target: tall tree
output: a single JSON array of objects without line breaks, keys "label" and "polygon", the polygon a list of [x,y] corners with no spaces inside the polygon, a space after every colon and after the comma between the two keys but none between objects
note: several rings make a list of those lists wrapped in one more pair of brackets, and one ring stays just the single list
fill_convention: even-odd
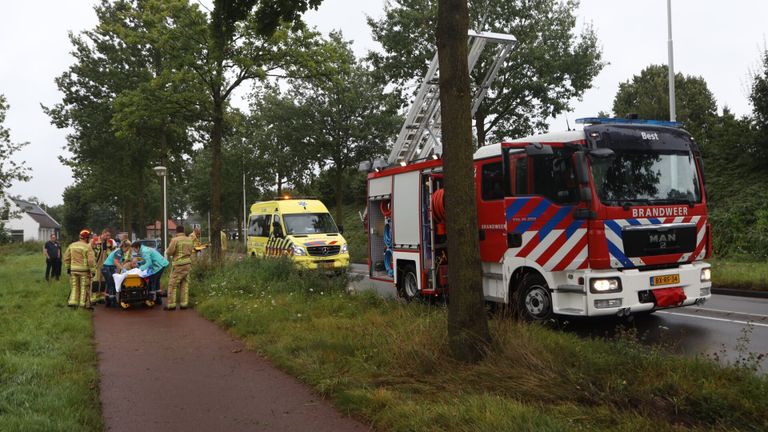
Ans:
[{"label": "tall tree", "polygon": [[[14,181],[25,181],[29,179],[28,170],[22,161],[21,163],[11,157],[29,143],[13,143],[10,138],[10,130],[4,126],[7,113],[9,106],[4,95],[0,94],[0,198],[5,199],[5,195],[7,190]],[[4,202],[0,202],[0,209],[3,208]]]},{"label": "tall tree", "polygon": [[480,360],[490,342],[490,337],[484,305],[476,212],[466,210],[475,208],[475,192],[472,160],[474,151],[471,140],[470,85],[467,63],[467,35],[469,23],[467,0],[438,0],[437,43],[439,57],[441,114],[443,126],[443,162],[445,178],[446,221],[451,264],[449,274],[450,296],[448,319],[449,343],[452,355],[459,360],[472,362]]},{"label": "tall tree", "polygon": [[753,108],[753,117],[755,126],[757,130],[756,145],[756,149],[759,153],[762,160],[768,160],[768,48],[762,53],[762,70],[754,73],[749,98]]},{"label": "tall tree", "polygon": [[[221,230],[221,192],[222,144],[225,116],[225,107],[232,92],[245,81],[264,77],[267,72],[281,67],[288,68],[290,64],[281,62],[280,55],[275,53],[276,42],[274,38],[281,24],[286,23],[296,29],[301,28],[300,16],[311,7],[316,8],[323,0],[214,0],[214,7],[211,13],[209,29],[210,40],[207,46],[207,63],[204,68],[195,68],[207,88],[211,109],[210,115],[211,123],[210,141],[211,165],[210,175],[211,183],[211,231],[215,233]],[[215,234],[212,238],[212,255],[215,261],[220,257],[220,238]]]},{"label": "tall tree", "polygon": [[[548,118],[571,109],[570,101],[582,96],[605,65],[595,34],[589,25],[578,35],[575,30],[578,1],[542,0],[475,0],[469,2],[472,30],[510,33],[516,37],[517,45],[501,69],[486,98],[475,115],[475,135],[480,146],[488,141],[529,134],[535,130],[546,130]],[[413,80],[423,76],[435,51],[432,29],[435,25],[437,0],[398,0],[386,3],[384,17],[378,20],[368,19],[375,40],[381,44],[385,53],[371,53],[370,56],[385,82],[394,82],[404,92]],[[473,85],[478,87],[490,66],[490,50],[486,52],[470,77]]]},{"label": "tall tree", "polygon": [[[631,114],[638,114],[640,118],[664,120],[669,119],[668,74],[668,69],[666,65],[650,65],[629,80],[619,84],[619,89],[614,99],[613,108],[614,115],[621,117]],[[717,118],[717,107],[716,100],[702,77],[686,76],[681,73],[676,73],[675,77],[677,118],[693,136],[705,146],[708,140],[712,122]]]},{"label": "tall tree", "polygon": [[99,22],[95,28],[70,37],[75,63],[55,81],[63,95],[62,102],[46,110],[56,126],[74,130],[68,137],[68,148],[72,156],[62,160],[72,168],[77,184],[88,184],[87,193],[95,206],[110,206],[120,211],[123,230],[135,229],[142,237],[146,224],[157,216],[153,208],[159,208],[155,176],[150,167],[160,163],[169,166],[172,178],[183,164],[182,156],[191,150],[192,140],[189,133],[196,121],[195,113],[200,102],[199,90],[191,80],[176,79],[174,72],[183,68],[195,46],[194,40],[185,36],[194,25],[204,29],[204,15],[184,0],[120,0],[112,2],[103,0],[95,9]]},{"label": "tall tree", "polygon": [[14,181],[27,181],[29,178],[28,169],[23,162],[18,162],[11,157],[29,143],[13,143],[10,138],[10,130],[4,126],[7,111],[9,106],[4,95],[0,94],[0,243],[10,241],[10,237],[6,233],[3,221],[6,217],[8,210],[9,203],[5,193]]},{"label": "tall tree", "polygon": [[294,81],[294,91],[303,107],[309,133],[307,144],[313,149],[324,166],[334,173],[335,185],[336,222],[343,225],[343,203],[346,185],[349,180],[349,170],[362,162],[384,154],[388,143],[392,141],[402,120],[397,114],[398,100],[390,93],[384,92],[384,87],[375,80],[371,68],[356,59],[348,41],[344,41],[340,33],[332,32],[329,38],[320,48],[323,61],[317,63],[317,68],[308,79]]},{"label": "tall tree", "polygon": [[295,93],[282,93],[278,86],[267,85],[252,94],[251,114],[246,123],[247,135],[244,139],[256,156],[256,160],[259,165],[258,178],[261,184],[270,190],[275,187],[277,196],[282,196],[284,187],[289,184],[295,188],[300,187],[310,180],[319,159],[319,151],[308,144],[309,128],[309,112],[314,108],[301,105]]}]

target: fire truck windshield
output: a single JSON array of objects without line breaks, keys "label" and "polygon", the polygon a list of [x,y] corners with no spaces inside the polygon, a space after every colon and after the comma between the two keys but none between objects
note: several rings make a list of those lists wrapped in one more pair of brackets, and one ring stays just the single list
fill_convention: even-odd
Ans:
[{"label": "fire truck windshield", "polygon": [[695,203],[701,201],[701,194],[695,161],[692,152],[678,151],[670,152],[647,150],[639,151],[615,150],[615,157],[603,160],[593,159],[592,168],[598,197],[605,205],[621,205]]}]

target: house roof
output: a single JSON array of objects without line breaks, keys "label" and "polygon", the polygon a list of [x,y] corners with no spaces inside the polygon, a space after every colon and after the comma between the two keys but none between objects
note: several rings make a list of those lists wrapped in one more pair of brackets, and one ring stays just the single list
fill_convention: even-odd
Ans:
[{"label": "house roof", "polygon": [[27,214],[43,228],[49,228],[60,229],[61,225],[48,214],[37,204],[19,199],[11,198],[11,199],[19,208],[19,209]]},{"label": "house roof", "polygon": [[[147,225],[146,228],[149,229],[160,230],[162,229],[161,224],[159,220],[154,222],[154,224]],[[168,219],[167,224],[167,229],[170,230],[174,230],[176,229],[176,225],[174,221],[170,219]]]}]

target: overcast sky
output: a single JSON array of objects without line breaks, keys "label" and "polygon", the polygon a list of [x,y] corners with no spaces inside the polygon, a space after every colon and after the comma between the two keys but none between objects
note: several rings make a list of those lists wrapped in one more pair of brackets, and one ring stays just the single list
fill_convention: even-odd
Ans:
[{"label": "overcast sky", "polygon": [[[5,94],[11,106],[4,126],[10,128],[13,142],[27,141],[31,144],[15,156],[32,168],[32,181],[13,185],[9,192],[25,197],[34,196],[51,205],[60,204],[63,189],[74,182],[71,171],[59,163],[58,156],[64,154],[66,132],[55,128],[40,108],[40,104],[53,105],[61,99],[53,80],[72,63],[67,33],[92,28],[96,23],[91,0],[58,0],[18,1],[2,0],[3,11],[0,15],[0,93]],[[673,30],[676,72],[704,77],[720,108],[726,105],[739,115],[751,112],[748,101],[749,71],[758,69],[761,50],[766,47],[768,0],[732,0],[728,2],[692,0],[673,0]],[[594,115],[601,110],[609,111],[619,83],[628,80],[648,64],[667,64],[666,0],[582,0],[579,12],[579,29],[588,22],[594,26],[604,53],[604,59],[610,63],[594,82],[594,88],[587,92],[582,101],[573,101],[574,112],[550,121],[552,130],[565,129],[565,120]],[[347,39],[353,39],[355,52],[359,55],[376,48],[365,21],[365,15],[382,16],[384,0],[325,0],[319,10],[307,15],[306,20],[325,33],[333,29],[341,29]],[[243,102],[234,101],[239,107]]]}]

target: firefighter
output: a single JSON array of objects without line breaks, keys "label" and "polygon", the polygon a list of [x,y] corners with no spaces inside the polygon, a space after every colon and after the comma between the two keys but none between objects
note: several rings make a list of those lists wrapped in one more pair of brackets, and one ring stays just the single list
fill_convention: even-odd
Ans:
[{"label": "firefighter", "polygon": [[193,238],[185,236],[184,227],[180,225],[177,227],[175,236],[171,241],[167,251],[167,255],[173,265],[169,283],[168,285],[166,310],[176,310],[176,292],[179,290],[180,309],[185,309],[188,307],[189,295],[189,278],[194,250]]},{"label": "firefighter", "polygon": [[[192,232],[189,236],[188,238],[193,241],[193,248],[197,248],[201,247],[201,240],[200,242],[201,231],[199,227],[195,227]],[[177,229],[177,234],[178,232],[178,227]]]},{"label": "firefighter", "polygon": [[117,245],[115,241],[111,239],[111,234],[108,229],[104,229],[99,237],[94,236],[97,240],[97,244],[93,247],[96,258],[97,268],[96,276],[93,284],[93,303],[103,303],[106,297],[105,292],[108,283],[107,278],[105,278],[102,271],[102,267],[106,259],[113,251],[117,249]]},{"label": "firefighter", "polygon": [[73,307],[81,306],[87,309],[92,310],[90,295],[90,285],[91,277],[95,272],[96,268],[96,264],[94,252],[92,248],[88,243],[91,234],[88,229],[84,229],[79,234],[80,240],[69,245],[63,257],[63,264],[67,267],[67,271],[70,276],[70,282],[71,290],[68,302],[68,306]]}]

